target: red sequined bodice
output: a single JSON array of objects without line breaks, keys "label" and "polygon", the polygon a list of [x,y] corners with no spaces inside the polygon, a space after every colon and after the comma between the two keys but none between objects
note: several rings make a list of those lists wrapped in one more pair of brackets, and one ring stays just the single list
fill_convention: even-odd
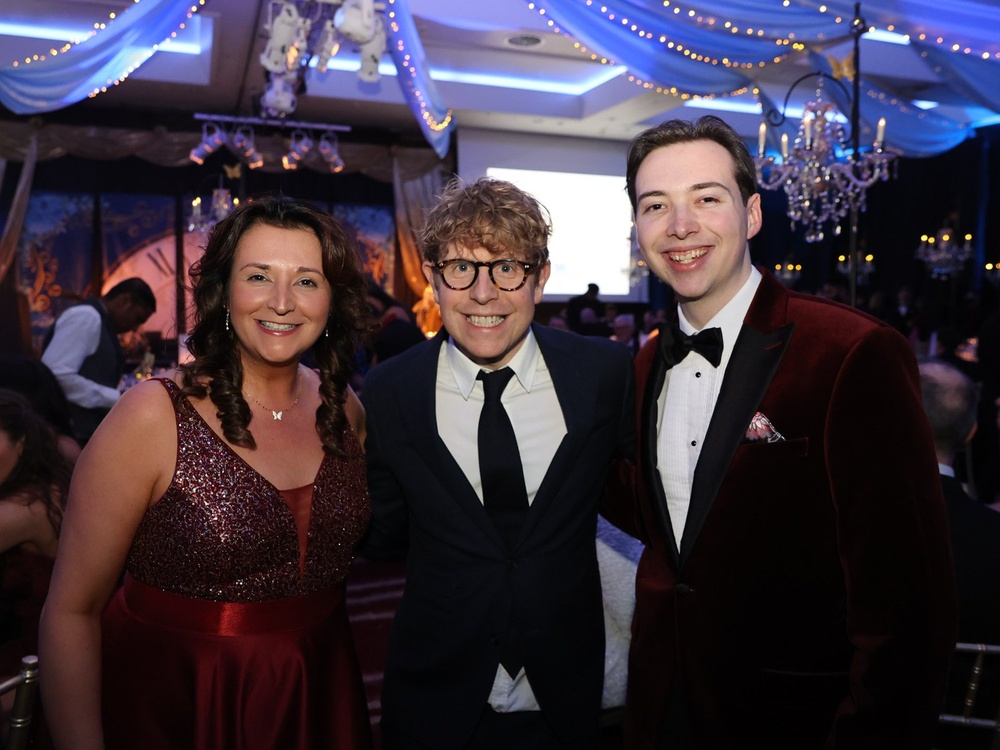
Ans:
[{"label": "red sequined bodice", "polygon": [[250,602],[295,596],[339,583],[345,578],[357,543],[366,528],[371,511],[367,488],[364,457],[356,435],[349,429],[344,438],[345,459],[326,454],[312,486],[312,499],[303,566],[295,520],[283,493],[254,470],[213,431],[172,381],[162,380],[174,403],[178,434],[178,453],[175,473],[167,491],[148,510],[137,529],[125,569],[141,582],[183,595],[217,601]]}]

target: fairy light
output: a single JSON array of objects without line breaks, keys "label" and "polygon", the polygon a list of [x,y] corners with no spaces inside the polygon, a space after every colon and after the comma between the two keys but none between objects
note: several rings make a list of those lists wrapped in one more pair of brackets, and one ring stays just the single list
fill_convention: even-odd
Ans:
[{"label": "fairy light", "polygon": [[417,71],[411,54],[406,48],[400,29],[399,22],[394,8],[395,0],[388,0],[387,15],[397,48],[403,57],[402,59],[404,70],[408,75],[401,77],[400,81],[412,94],[418,105],[420,112],[420,117],[431,131],[436,132],[444,131],[453,123],[453,112],[450,108],[446,109],[444,117],[440,119],[434,115],[426,100],[424,93],[416,85]]},{"label": "fairy light", "polygon": [[[769,60],[753,61],[738,61],[699,52],[673,41],[666,32],[654,32],[631,22],[626,16],[618,20],[615,13],[605,5],[597,5],[591,0],[585,0],[584,6],[601,16],[609,22],[619,23],[642,40],[656,42],[666,51],[681,55],[694,62],[715,66],[719,65],[736,70],[753,70],[783,61],[790,52],[784,50]],[[719,25],[719,19],[701,14],[695,9],[685,9],[666,0],[661,4],[667,11],[679,16],[683,14],[692,19],[698,25],[711,29]],[[742,30],[730,21],[726,20],[721,24],[735,34],[744,33],[755,38],[766,38],[766,33],[761,29],[750,29]],[[792,46],[792,51],[804,50],[804,45],[794,43],[788,35],[777,38],[779,46]],[[599,61],[599,55],[592,53],[585,45],[577,44],[577,48],[584,54],[588,54],[592,61]],[[529,9],[534,10],[541,15],[546,15],[545,8],[533,1],[527,4]],[[633,76],[627,80],[631,80],[646,88],[646,82]],[[602,64],[616,64],[601,59]],[[566,33],[555,28],[558,33]]]},{"label": "fairy light", "polygon": [[[109,14],[107,21],[97,21],[93,23],[92,30],[80,39],[69,42],[58,49],[50,49],[47,55],[43,53],[35,54],[20,61],[16,60],[11,62],[11,67],[16,68],[42,62],[59,55],[68,53],[81,44],[108,30],[112,24],[120,15],[112,10]],[[88,98],[94,98],[98,95],[107,91],[109,86],[117,86],[122,82],[145,62],[159,49],[159,45],[154,45],[152,49],[143,56],[140,62],[132,64],[118,79],[108,79],[103,86],[96,87],[88,94]],[[204,4],[207,0],[197,0],[197,4],[191,6],[186,14],[186,19],[192,18]],[[168,43],[178,35],[176,29],[164,43]],[[178,26],[178,30],[186,28],[186,22],[181,22]],[[133,0],[133,5],[138,5],[142,0]]]}]

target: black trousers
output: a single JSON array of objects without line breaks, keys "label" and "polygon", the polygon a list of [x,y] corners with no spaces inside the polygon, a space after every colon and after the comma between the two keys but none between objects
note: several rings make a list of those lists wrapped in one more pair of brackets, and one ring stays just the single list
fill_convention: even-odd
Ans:
[{"label": "black trousers", "polygon": [[[523,711],[500,714],[487,705],[469,742],[462,750],[595,750],[597,737],[590,743],[564,744],[555,736],[541,711]],[[435,748],[398,735],[383,724],[383,750],[436,750]]]}]

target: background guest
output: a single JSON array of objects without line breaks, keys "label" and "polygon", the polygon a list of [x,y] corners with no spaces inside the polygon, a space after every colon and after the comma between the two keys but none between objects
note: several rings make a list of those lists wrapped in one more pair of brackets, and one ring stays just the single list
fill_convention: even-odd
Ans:
[{"label": "background guest", "polygon": [[89,298],[63,312],[56,321],[42,356],[42,361],[54,374],[71,406],[74,435],[81,445],[85,444],[101,421],[120,396],[118,387],[125,368],[125,360],[118,336],[140,327],[156,310],[155,296],[146,282],[133,276],[120,282],[100,298]]},{"label": "background guest", "polygon": [[74,436],[70,406],[58,382],[49,368],[38,359],[21,355],[0,353],[0,387],[19,393],[27,399],[35,413],[42,417],[55,432],[59,448],[71,462],[75,462],[82,448]]},{"label": "background guest", "polygon": [[[595,283],[589,283],[585,293],[572,297],[567,301],[566,312],[566,319],[571,331],[591,335],[590,331],[585,331],[584,327],[588,325],[592,326],[600,320],[604,313],[604,303],[599,300],[599,286]],[[583,313],[584,309],[592,311],[593,315],[588,315],[585,321]]]},{"label": "background guest", "polygon": [[39,617],[48,589],[72,468],[70,461],[57,447],[56,434],[21,394],[0,388],[0,544],[2,580],[0,594],[0,677],[17,674],[22,655],[37,654]]},{"label": "background guest", "polygon": [[[959,623],[958,642],[1000,644],[1000,514],[971,498],[955,474],[954,458],[962,453],[977,429],[978,388],[975,382],[956,367],[946,362],[927,359],[919,365],[923,405],[933,430],[941,480],[947,508],[958,595]],[[956,653],[953,658],[943,712],[955,715],[963,715],[968,684],[973,668],[974,655]],[[990,747],[993,733],[981,729],[940,725],[933,746],[942,750],[985,750]],[[982,708],[973,714],[993,721],[1000,694],[1000,672],[994,659],[987,658],[979,678],[980,687],[975,705]]]}]

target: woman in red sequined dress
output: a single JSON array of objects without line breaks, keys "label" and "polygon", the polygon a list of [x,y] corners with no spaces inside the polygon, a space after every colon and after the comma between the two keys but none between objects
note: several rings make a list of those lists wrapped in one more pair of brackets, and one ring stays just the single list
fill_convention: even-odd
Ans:
[{"label": "woman in red sequined dress", "polygon": [[[101,426],[78,461],[41,631],[42,696],[58,748],[317,749],[363,750],[372,743],[365,698],[345,610],[344,578],[370,514],[363,454],[363,409],[347,383],[356,341],[365,317],[365,286],[358,256],[339,223],[305,205],[279,197],[247,201],[215,227],[202,260],[192,269],[197,320],[187,345],[194,358],[173,379],[154,379],[130,388]],[[317,370],[299,363],[311,349]]]}]

